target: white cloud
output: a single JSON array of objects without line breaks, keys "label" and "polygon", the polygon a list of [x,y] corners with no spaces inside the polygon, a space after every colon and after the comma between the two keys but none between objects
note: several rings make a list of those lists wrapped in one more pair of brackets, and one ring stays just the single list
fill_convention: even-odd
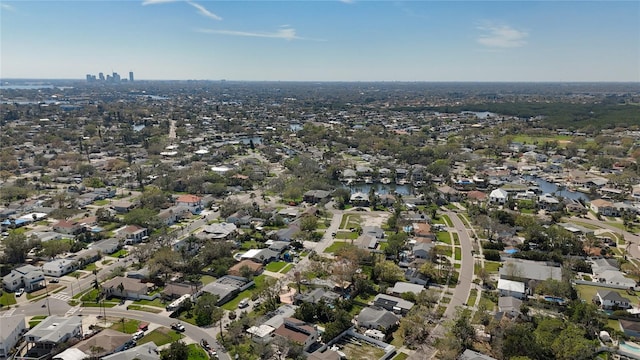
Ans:
[{"label": "white cloud", "polygon": [[214,34],[235,36],[252,37],[271,38],[284,39],[289,41],[295,39],[300,40],[305,39],[296,35],[295,29],[287,27],[281,28],[274,32],[254,32],[246,31],[224,30],[202,29],[197,30],[198,32],[210,34]]},{"label": "white cloud", "polygon": [[167,3],[177,2],[179,0],[144,0],[142,3],[142,5],[151,5]]},{"label": "white cloud", "polygon": [[327,40],[301,37],[296,34],[296,30],[293,28],[287,26],[289,25],[284,25],[274,32],[264,32],[246,31],[226,30],[204,29],[196,29],[195,31],[202,33],[208,34],[227,35],[231,36],[252,37],[266,38],[283,39],[288,41],[295,40],[303,40],[323,42]]},{"label": "white cloud", "polygon": [[11,11],[15,11],[15,7],[14,7],[11,5],[5,3],[1,3],[0,5],[0,9],[2,10]]},{"label": "white cloud", "polygon": [[494,48],[509,48],[520,47],[526,44],[526,39],[528,36],[527,32],[518,30],[506,25],[489,25],[485,26],[480,26],[477,28],[483,32],[478,38],[477,42],[482,45]]},{"label": "white cloud", "polygon": [[206,17],[216,20],[222,20],[222,18],[206,9],[205,7],[201,5],[191,1],[187,1],[187,3],[197,9],[200,14]]}]

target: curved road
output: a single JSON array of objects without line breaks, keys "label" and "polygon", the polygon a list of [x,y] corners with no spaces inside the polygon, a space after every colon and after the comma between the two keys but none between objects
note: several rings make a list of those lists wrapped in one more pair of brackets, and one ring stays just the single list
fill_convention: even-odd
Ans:
[{"label": "curved road", "polygon": [[474,268],[474,258],[472,252],[472,241],[465,226],[456,213],[448,211],[446,214],[451,220],[456,233],[458,234],[461,250],[461,265],[458,284],[455,288],[452,298],[444,314],[444,317],[449,319],[456,315],[456,307],[465,305],[469,296],[472,284]]}]

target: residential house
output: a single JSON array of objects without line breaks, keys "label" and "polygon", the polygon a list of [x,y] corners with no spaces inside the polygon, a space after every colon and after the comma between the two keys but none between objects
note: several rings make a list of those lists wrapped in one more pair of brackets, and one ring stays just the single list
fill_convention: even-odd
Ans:
[{"label": "residential house", "polygon": [[30,352],[49,353],[55,348],[66,342],[72,338],[81,338],[82,334],[82,316],[76,316],[66,317],[64,316],[53,315],[48,317],[28,331],[23,337],[28,344],[28,348]]},{"label": "residential house", "polygon": [[496,360],[496,359],[487,355],[474,351],[470,349],[466,349],[458,358],[458,360]]},{"label": "residential house", "polygon": [[561,209],[563,205],[562,204],[559,200],[550,194],[542,194],[538,199],[538,207],[541,209],[549,211],[557,211]]},{"label": "residential house", "polygon": [[264,267],[262,263],[255,262],[247,259],[248,260],[243,260],[237,263],[228,269],[228,274],[234,276],[243,276],[243,268],[248,269],[253,276],[256,276],[263,272]]},{"label": "residential house", "polygon": [[322,288],[316,288],[304,294],[296,294],[295,299],[297,304],[304,303],[311,303],[316,304],[322,300],[323,301],[328,304],[333,304],[336,300],[340,298],[340,295],[330,290],[326,290]]},{"label": "residential house", "polygon": [[268,240],[268,241],[264,243],[267,245],[269,249],[276,252],[281,253],[288,249],[290,244],[290,242],[286,241],[278,241]]},{"label": "residential house", "polygon": [[480,204],[484,203],[487,199],[487,194],[481,191],[476,190],[472,190],[467,193],[467,198],[470,203],[476,204]]},{"label": "residential house", "polygon": [[69,259],[54,259],[42,265],[42,270],[46,276],[50,276],[57,277],[61,277],[76,270],[79,266],[76,260]]},{"label": "residential house", "polygon": [[523,303],[521,299],[511,296],[502,296],[498,298],[498,306],[499,312],[503,313],[507,316],[511,318],[518,317],[521,313],[520,309]]},{"label": "residential house", "polygon": [[280,255],[278,252],[268,249],[251,249],[241,255],[241,259],[248,259],[257,262],[265,264],[269,263],[269,262],[278,260]]},{"label": "residential house", "polygon": [[185,295],[192,295],[197,291],[193,291],[199,286],[197,284],[183,283],[171,282],[167,283],[162,291],[163,298],[168,299],[177,299]]},{"label": "residential house", "polygon": [[[97,334],[87,339],[82,341],[75,345],[75,348],[90,356],[99,358],[105,356],[122,351],[126,348],[131,339],[131,335],[123,333],[119,331],[111,329],[104,329]],[[100,351],[96,353],[96,349],[100,349]]]},{"label": "residential house", "polygon": [[413,233],[416,241],[423,242],[432,242],[436,240],[436,237],[432,230],[431,224],[419,222],[421,223],[413,223]]},{"label": "residential house", "polygon": [[149,279],[151,274],[149,268],[146,266],[138,270],[132,271],[127,272],[127,277],[129,278],[141,280],[144,279]]},{"label": "residential house", "polygon": [[241,226],[242,225],[249,225],[251,221],[251,216],[248,214],[243,210],[240,210],[230,215],[226,218],[226,222]]},{"label": "residential house", "polygon": [[139,281],[139,280],[127,277],[118,276],[109,280],[102,284],[102,292],[108,297],[115,297],[123,299],[131,299],[136,300],[141,299],[141,297],[147,294],[148,288],[147,284]]},{"label": "residential house", "polygon": [[315,327],[303,321],[290,317],[284,319],[284,323],[273,332],[277,336],[281,337],[301,345],[304,351],[307,351],[312,345],[318,341],[319,334]]},{"label": "residential house", "polygon": [[0,326],[0,359],[8,358],[11,352],[11,351],[21,338],[23,333],[26,329],[25,320],[25,316],[21,314],[2,317],[2,326]]},{"label": "residential house", "polygon": [[149,342],[138,346],[102,357],[102,360],[136,360],[134,359],[143,360],[160,360],[160,352],[158,348],[154,342]]},{"label": "residential house", "polygon": [[15,291],[20,288],[24,288],[27,293],[41,288],[45,286],[45,277],[42,269],[32,265],[25,265],[11,271],[10,273],[2,278],[3,287],[8,291]]},{"label": "residential house", "polygon": [[329,199],[331,195],[331,191],[321,190],[308,190],[303,196],[303,201],[304,201],[311,204],[316,204]]},{"label": "residential house", "polygon": [[425,290],[424,286],[423,285],[413,284],[406,282],[396,282],[393,288],[391,288],[388,292],[393,295],[396,296],[400,296],[404,293],[409,292],[413,293],[416,295]]},{"label": "residential house", "polygon": [[[624,332],[625,335],[635,338],[640,338],[640,322],[631,320],[619,319],[620,330]],[[637,351],[634,350],[630,355],[637,355]],[[631,358],[633,357],[628,357]]]},{"label": "residential house", "polygon": [[99,249],[92,247],[87,249],[83,249],[71,255],[67,256],[67,259],[73,260],[77,262],[79,269],[91,263],[98,261],[102,257],[102,253]]},{"label": "residential house", "polygon": [[56,223],[52,227],[54,231],[60,233],[70,235],[75,235],[81,232],[83,228],[79,222],[73,221],[60,220]]},{"label": "residential house", "polygon": [[405,300],[401,298],[384,294],[377,294],[373,301],[373,305],[395,313],[395,314],[406,315],[409,311],[414,306],[413,302]]},{"label": "residential house", "polygon": [[426,286],[429,282],[429,278],[425,275],[421,273],[418,269],[414,268],[408,268],[405,272],[404,274],[405,280],[413,284],[417,284],[422,286]]},{"label": "residential house", "polygon": [[501,296],[509,296],[514,297],[520,299],[525,299],[526,295],[525,283],[522,282],[503,279],[502,278],[498,280],[497,288]]},{"label": "residential house", "polygon": [[110,206],[114,211],[121,214],[126,213],[135,208],[136,205],[133,202],[124,200],[116,200],[118,201],[113,201]]},{"label": "residential house", "polygon": [[120,240],[116,238],[110,238],[108,239],[103,240],[93,243],[92,247],[90,248],[96,249],[105,254],[109,255],[114,253],[120,249],[121,247]]},{"label": "residential house", "polygon": [[627,298],[620,295],[617,291],[611,290],[598,290],[594,298],[594,302],[595,302],[604,309],[610,310],[611,309],[627,309],[631,307],[631,301]]},{"label": "residential house", "polygon": [[148,232],[147,228],[142,227],[135,225],[128,225],[120,230],[118,234],[125,239],[124,242],[127,245],[137,244],[142,242],[148,238]]},{"label": "residential house", "polygon": [[596,275],[596,279],[601,283],[620,286],[626,288],[635,288],[637,284],[635,280],[626,277],[625,274],[618,270],[605,270]]},{"label": "residential house", "polygon": [[176,201],[177,206],[183,206],[189,209],[192,214],[198,214],[203,210],[202,198],[198,196],[187,194],[189,195],[182,195],[177,198]]},{"label": "residential house", "polygon": [[218,301],[216,305],[220,306],[229,301],[239,293],[255,285],[256,284],[252,281],[243,277],[226,275],[202,287],[198,295],[205,292],[218,296]]},{"label": "residential house", "polygon": [[561,281],[562,279],[562,271],[561,267],[551,263],[520,259],[508,258],[499,270],[500,278],[519,281],[523,281],[527,282],[531,280],[540,281],[551,279]]},{"label": "residential house", "polygon": [[434,244],[430,242],[429,243],[425,242],[418,242],[413,245],[412,252],[415,257],[421,259],[429,259],[430,257],[430,253],[432,249],[434,246]]},{"label": "residential house", "polygon": [[368,194],[367,194],[360,192],[355,192],[357,193],[353,193],[350,197],[350,204],[354,206],[355,207],[368,207],[370,203],[369,197]]},{"label": "residential house", "polygon": [[228,240],[232,238],[237,232],[237,226],[232,223],[222,222],[224,223],[214,223],[209,225],[205,225],[202,229],[196,236],[202,239],[217,240]]},{"label": "residential house", "polygon": [[355,319],[359,327],[370,329],[376,329],[387,333],[398,325],[400,318],[392,312],[388,311],[381,307],[373,307],[369,306],[362,309]]},{"label": "residential house", "polygon": [[590,202],[590,209],[597,214],[604,216],[620,216],[617,209],[612,202],[602,199],[597,199]]},{"label": "residential house", "polygon": [[508,198],[508,192],[501,188],[499,188],[494,190],[489,194],[489,202],[492,204],[504,205],[507,202]]},{"label": "residential house", "polygon": [[183,206],[175,206],[162,210],[157,216],[162,222],[168,226],[170,226],[191,215],[190,211],[187,207]]}]

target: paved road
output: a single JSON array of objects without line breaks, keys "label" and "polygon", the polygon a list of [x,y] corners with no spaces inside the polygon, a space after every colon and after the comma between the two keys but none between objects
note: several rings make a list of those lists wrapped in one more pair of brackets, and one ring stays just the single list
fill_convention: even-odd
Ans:
[{"label": "paved road", "polygon": [[628,231],[624,231],[619,228],[601,221],[591,219],[587,218],[575,217],[571,217],[571,221],[581,222],[593,225],[609,230],[615,234],[621,234],[624,236],[624,240],[629,243],[632,243],[633,245],[628,247],[629,254],[636,259],[640,259],[640,236],[629,232]]},{"label": "paved road", "polygon": [[454,290],[453,297],[446,310],[444,316],[449,319],[455,315],[457,307],[465,305],[469,295],[472,285],[474,266],[474,258],[472,252],[473,247],[471,238],[469,236],[465,226],[456,213],[450,212],[445,213],[451,220],[455,229],[458,234],[460,242],[462,256],[461,261],[461,265],[458,284]]}]

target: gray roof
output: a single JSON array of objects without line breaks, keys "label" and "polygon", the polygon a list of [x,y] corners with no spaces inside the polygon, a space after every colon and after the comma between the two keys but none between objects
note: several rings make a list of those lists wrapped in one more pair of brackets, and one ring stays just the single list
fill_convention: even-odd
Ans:
[{"label": "gray roof", "polygon": [[604,300],[608,300],[614,302],[623,302],[630,303],[630,300],[620,295],[618,292],[609,290],[598,290],[597,295]]},{"label": "gray roof", "polygon": [[25,315],[12,315],[14,316],[2,317],[2,326],[0,326],[0,344],[6,344],[9,335],[11,335],[14,330],[21,325],[25,329]]},{"label": "gray roof", "polygon": [[522,304],[522,300],[520,300],[514,297],[510,296],[505,296],[507,297],[500,297],[498,300],[498,304],[499,310],[504,312],[509,311],[520,311],[520,308]]},{"label": "gray roof", "polygon": [[102,356],[102,360],[131,360],[135,359],[146,360],[156,360],[160,359],[160,354],[156,345],[152,342],[148,342],[139,346],[126,350],[103,357]]},{"label": "gray roof", "polygon": [[384,329],[388,329],[394,326],[400,319],[393,313],[381,308],[377,307],[367,307],[362,309],[356,318],[357,321],[360,326],[368,326],[379,327]]},{"label": "gray roof", "polygon": [[519,278],[537,280],[541,281],[549,279],[549,278],[560,281],[562,278],[562,272],[560,267],[548,265],[547,263],[520,259],[510,259],[505,262],[505,265],[501,267],[499,271],[500,277],[507,278],[511,277],[514,278]]},{"label": "gray roof", "polygon": [[497,360],[494,358],[469,349],[467,349],[459,356],[458,360]]},{"label": "gray roof", "polygon": [[57,343],[66,338],[68,334],[73,334],[76,328],[82,327],[82,317],[78,316],[65,317],[54,315],[45,319],[25,334],[25,339],[34,336],[39,343],[43,341]]},{"label": "gray roof", "polygon": [[331,303],[335,301],[336,299],[340,298],[340,295],[332,291],[328,291],[321,288],[317,288],[307,293],[299,295],[299,298],[301,301],[309,303],[317,303],[322,299],[326,302]]},{"label": "gray roof", "polygon": [[392,289],[392,292],[395,293],[401,294],[407,292],[412,292],[416,294],[416,295],[423,291],[425,289],[424,286],[405,282],[396,282],[396,283]]},{"label": "gray roof", "polygon": [[387,309],[395,307],[408,310],[414,306],[413,302],[405,300],[401,298],[389,295],[383,294],[378,294],[374,299],[374,304],[381,306]]}]

